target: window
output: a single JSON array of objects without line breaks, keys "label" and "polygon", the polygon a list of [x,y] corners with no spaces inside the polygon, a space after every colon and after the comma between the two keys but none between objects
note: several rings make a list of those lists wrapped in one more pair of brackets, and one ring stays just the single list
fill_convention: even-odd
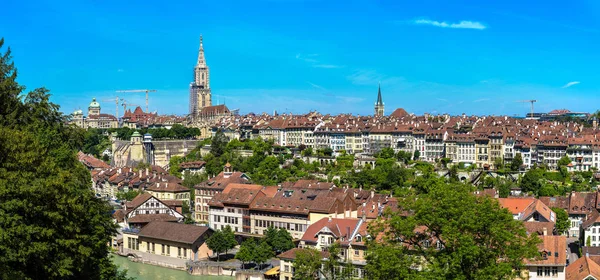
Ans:
[{"label": "window", "polygon": [[537,267],[537,276],[539,277],[543,276],[543,267]]},{"label": "window", "polygon": [[181,257],[181,254],[182,248],[178,247],[178,257]]},{"label": "window", "polygon": [[162,246],[161,244],[161,254],[163,254],[163,256],[166,252],[164,243]]},{"label": "window", "polygon": [[166,253],[168,255],[170,255],[170,245],[167,245],[166,250],[167,248]]},{"label": "window", "polygon": [[558,275],[558,267],[552,267],[552,276],[555,277]]},{"label": "window", "polygon": [[186,258],[187,258],[187,249],[185,248],[183,248],[183,257]]},{"label": "window", "polygon": [[155,250],[155,243],[152,243],[152,251],[154,254]]},{"label": "window", "polygon": [[360,255],[360,251],[358,250],[354,250],[354,256],[359,256]]},{"label": "window", "polygon": [[544,267],[544,276],[550,276],[551,272],[551,268],[549,267]]}]

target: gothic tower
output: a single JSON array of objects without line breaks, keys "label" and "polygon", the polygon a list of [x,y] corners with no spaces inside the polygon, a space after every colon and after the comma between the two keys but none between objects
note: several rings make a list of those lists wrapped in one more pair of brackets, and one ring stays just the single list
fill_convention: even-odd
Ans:
[{"label": "gothic tower", "polygon": [[375,111],[375,116],[384,116],[384,104],[382,101],[381,91],[380,84],[379,85],[378,94],[377,99],[377,103],[376,101],[374,109]]},{"label": "gothic tower", "polygon": [[209,67],[207,66],[204,54],[203,41],[202,35],[200,38],[200,45],[198,55],[197,63],[194,69],[194,76],[193,81],[190,85],[190,114],[194,116],[198,114],[201,109],[208,106],[212,106],[211,93],[210,86]]}]

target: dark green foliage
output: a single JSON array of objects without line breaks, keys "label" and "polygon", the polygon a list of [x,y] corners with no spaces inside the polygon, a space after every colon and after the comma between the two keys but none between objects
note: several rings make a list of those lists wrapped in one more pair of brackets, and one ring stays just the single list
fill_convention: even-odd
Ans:
[{"label": "dark green foliage", "polygon": [[[367,268],[372,279],[513,279],[524,268],[522,260],[538,256],[536,244],[540,241],[535,235],[527,236],[523,224],[512,217],[511,213],[501,207],[495,199],[488,197],[477,197],[472,194],[472,187],[462,184],[450,184],[437,180],[429,180],[426,190],[399,198],[399,208],[412,213],[409,217],[399,212],[389,211],[385,214],[388,218],[370,227],[371,236],[376,236],[385,230],[385,236],[382,241],[368,241]],[[438,250],[434,239],[441,240],[442,249]],[[421,266],[422,270],[409,269],[412,264]],[[426,246],[424,240],[431,239],[430,246]]]},{"label": "dark green foliage", "polygon": [[265,238],[265,242],[271,247],[272,247],[275,252],[279,253],[284,252],[291,249],[295,247],[293,240],[290,234],[287,230],[282,228],[278,229],[270,227],[264,232]]},{"label": "dark green foliage", "polygon": [[[23,94],[24,87],[15,82],[17,75],[8,49],[0,58],[0,126],[0,279],[125,279],[124,273],[118,272],[116,266],[110,261],[108,244],[117,227],[112,221],[108,204],[95,198],[91,190],[90,172],[77,160],[76,154],[84,145],[85,131],[65,124],[67,118],[58,111],[59,107],[49,101],[48,90],[42,88]],[[0,38],[0,49],[4,41]]]},{"label": "dark green foliage", "polygon": [[211,142],[211,154],[215,156],[216,157],[220,157],[224,152],[229,140],[220,129],[219,129],[216,133]]},{"label": "dark green foliage", "polygon": [[130,190],[126,192],[124,191],[118,191],[116,195],[117,199],[122,200],[130,201],[132,200],[138,195],[142,193],[141,191],[131,190]]},{"label": "dark green foliage", "polygon": [[395,156],[395,154],[392,148],[383,148],[381,151],[375,154],[375,157],[378,158],[388,159],[396,157]]},{"label": "dark green foliage", "polygon": [[200,131],[198,128],[186,127],[180,124],[174,124],[170,129],[164,128],[149,128],[135,129],[131,129],[127,127],[118,128],[114,128],[108,129],[108,133],[117,132],[117,138],[123,140],[129,140],[131,136],[136,130],[143,135],[147,133],[152,135],[153,140],[170,139],[191,139],[195,137],[200,135]]},{"label": "dark green foliage", "polygon": [[564,156],[557,162],[557,166],[560,167],[566,167],[570,162],[571,164],[571,161],[569,157],[568,156]]},{"label": "dark green foliage", "polygon": [[538,193],[543,184],[544,171],[545,170],[537,168],[533,168],[526,172],[521,181],[520,188],[521,186],[522,191],[527,192],[532,192],[536,195]]},{"label": "dark green foliage", "polygon": [[420,152],[419,150],[415,150],[413,156],[413,160],[419,160],[420,156]]},{"label": "dark green foliage", "polygon": [[513,159],[511,163],[510,169],[513,171],[518,171],[523,164],[523,161],[521,153],[517,153]]},{"label": "dark green foliage", "polygon": [[226,252],[231,249],[238,245],[236,239],[235,241],[235,236],[229,225],[222,230],[217,230],[207,239],[206,244],[213,252],[217,253],[217,259],[220,260],[220,254]]},{"label": "dark green foliage", "polygon": [[406,164],[410,162],[412,157],[412,154],[408,152],[404,151],[398,151],[398,152],[396,155],[397,160]]},{"label": "dark green foliage", "polygon": [[564,209],[554,207],[556,208],[550,208],[555,212],[556,216],[556,223],[555,227],[558,234],[562,234],[568,231],[568,230],[570,226],[570,222],[568,218],[568,214]]},{"label": "dark green foliage", "polygon": [[109,141],[108,136],[104,135],[105,131],[100,129],[90,128],[85,133],[84,138],[84,144],[82,150],[84,153],[93,155],[97,158],[100,158],[103,151],[111,146],[110,139]]}]

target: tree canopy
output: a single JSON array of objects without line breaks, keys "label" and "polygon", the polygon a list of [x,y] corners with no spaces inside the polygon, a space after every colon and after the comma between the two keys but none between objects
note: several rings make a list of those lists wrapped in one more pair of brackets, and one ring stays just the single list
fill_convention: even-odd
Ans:
[{"label": "tree canopy", "polygon": [[[429,187],[422,191],[399,199],[399,207],[403,212],[388,212],[384,214],[386,218],[379,221],[377,225],[370,228],[371,235],[381,237],[380,240],[368,242],[367,261],[368,274],[375,279],[511,279],[518,274],[523,267],[523,259],[537,256],[536,244],[540,240],[534,235],[528,237],[521,221],[516,221],[506,209],[502,209],[496,200],[488,197],[477,197],[472,194],[473,188],[463,184],[451,184],[433,180],[428,183]],[[418,267],[422,269],[412,269]]]},{"label": "tree canopy", "polygon": [[[77,161],[76,152],[83,148],[85,132],[78,128],[66,125],[67,118],[58,110],[59,106],[49,101],[49,91],[43,87],[24,94],[24,87],[16,83],[17,73],[8,50],[0,56],[0,130],[0,206],[0,279],[124,279],[125,275],[111,262],[108,245],[112,235],[116,233],[116,226],[112,221],[108,204],[96,198],[91,190],[91,177],[87,169]],[[0,50],[5,41],[0,38]]]}]

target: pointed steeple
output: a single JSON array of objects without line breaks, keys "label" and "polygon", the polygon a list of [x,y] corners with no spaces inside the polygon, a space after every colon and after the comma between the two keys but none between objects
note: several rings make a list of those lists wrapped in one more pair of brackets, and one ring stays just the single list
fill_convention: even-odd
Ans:
[{"label": "pointed steeple", "polygon": [[378,90],[378,94],[377,101],[376,105],[378,105],[382,106],[383,104],[382,100],[381,91],[380,83],[379,82]]},{"label": "pointed steeple", "polygon": [[200,36],[200,44],[198,56],[197,66],[201,67],[205,67],[206,65],[206,61],[205,61],[203,43],[203,38],[201,34]]},{"label": "pointed steeple", "polygon": [[378,116],[383,116],[384,114],[384,104],[382,100],[381,91],[381,87],[379,82],[377,101],[375,105],[375,115]]}]

